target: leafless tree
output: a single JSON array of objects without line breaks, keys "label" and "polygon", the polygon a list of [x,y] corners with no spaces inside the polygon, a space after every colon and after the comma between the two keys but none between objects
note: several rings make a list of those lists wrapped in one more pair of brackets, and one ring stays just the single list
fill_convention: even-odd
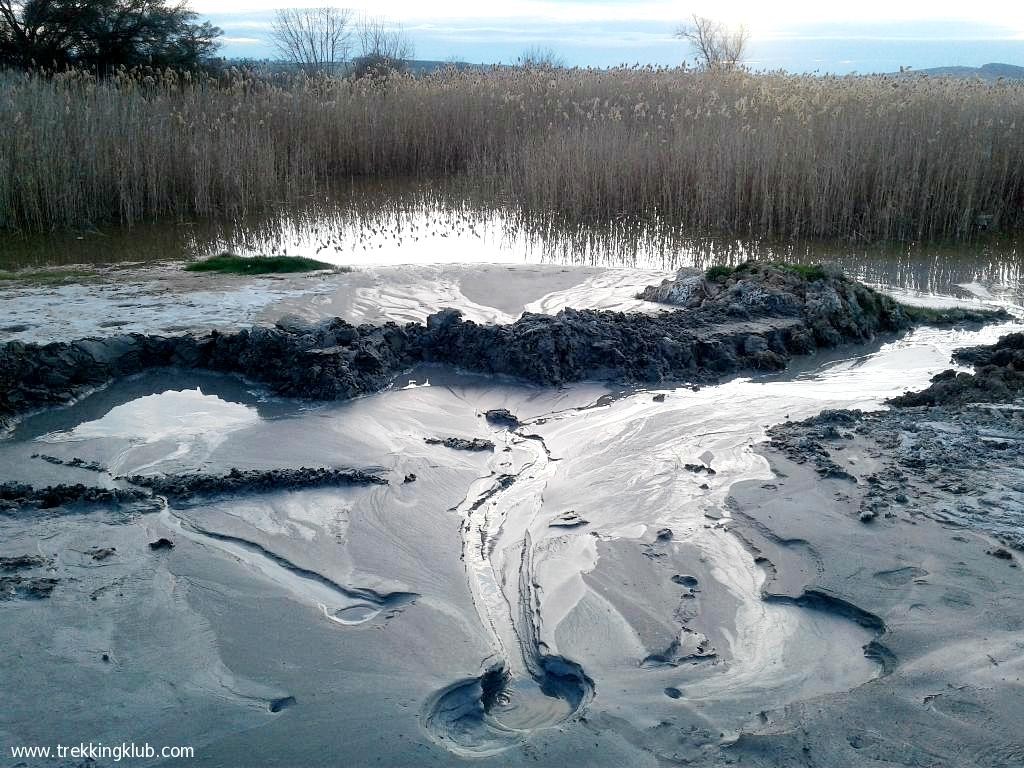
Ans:
[{"label": "leafless tree", "polygon": [[356,25],[356,35],[360,53],[353,63],[352,73],[356,77],[371,75],[384,75],[397,71],[404,71],[415,54],[413,43],[402,27],[393,25],[377,17],[362,17]]},{"label": "leafless tree", "polygon": [[565,60],[552,47],[533,46],[524,51],[516,62],[525,69],[559,69],[565,67]]},{"label": "leafless tree", "polygon": [[352,42],[353,14],[349,9],[331,7],[293,8],[276,10],[270,33],[274,45],[283,58],[293,63],[309,74],[319,74],[333,71],[348,60]]},{"label": "leafless tree", "polygon": [[706,69],[719,68],[733,68],[741,65],[749,40],[749,32],[743,25],[733,28],[728,28],[720,22],[695,14],[689,22],[678,27],[674,36],[687,42],[695,54],[699,66]]}]

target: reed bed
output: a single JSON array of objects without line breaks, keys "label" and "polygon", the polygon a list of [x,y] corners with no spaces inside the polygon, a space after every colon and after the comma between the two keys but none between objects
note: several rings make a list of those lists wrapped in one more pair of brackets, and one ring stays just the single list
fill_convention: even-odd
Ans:
[{"label": "reed bed", "polygon": [[101,81],[79,71],[52,76],[0,72],[0,122],[6,134],[0,147],[0,228],[41,231],[136,223],[162,217],[236,216],[356,177],[415,177],[419,179],[469,179],[495,198],[523,209],[586,222],[653,216],[696,232],[723,232],[746,236],[913,240],[967,240],[984,228],[1013,233],[1024,227],[1024,85],[915,77],[830,78],[726,71],[698,72],[677,69],[539,70],[505,68],[359,80],[267,78],[239,72],[215,79],[172,73],[126,73]]}]

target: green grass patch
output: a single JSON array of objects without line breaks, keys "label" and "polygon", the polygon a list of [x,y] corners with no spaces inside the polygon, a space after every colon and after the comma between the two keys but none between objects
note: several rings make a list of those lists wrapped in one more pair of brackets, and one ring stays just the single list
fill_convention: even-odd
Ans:
[{"label": "green grass patch", "polygon": [[747,261],[736,266],[722,265],[716,265],[709,268],[705,271],[705,277],[710,281],[716,281],[720,282],[732,275],[739,276],[743,273],[760,268],[768,267],[798,275],[804,280],[811,281],[825,279],[829,275],[821,264],[813,265],[784,263],[780,262],[767,262]]},{"label": "green grass patch", "polygon": [[1010,320],[1011,316],[1003,309],[979,309],[964,307],[953,307],[941,308],[909,305],[897,302],[900,307],[911,321],[917,324],[930,325],[957,325],[963,323],[972,323]]},{"label": "green grass patch", "polygon": [[710,281],[719,281],[723,280],[733,273],[734,268],[728,265],[715,265],[708,268],[705,272],[706,279]]},{"label": "green grass patch", "polygon": [[74,269],[22,270],[10,271],[0,270],[0,284],[16,282],[38,285],[52,285],[73,282],[80,282],[98,277],[94,271]]},{"label": "green grass patch", "polygon": [[185,265],[185,271],[196,272],[213,272],[227,274],[243,274],[247,275],[296,273],[323,270],[349,271],[349,268],[342,268],[310,258],[283,256],[267,256],[245,257],[224,253]]},{"label": "green grass patch", "polygon": [[943,321],[947,315],[947,310],[938,308],[922,306],[917,306],[899,303],[904,312],[913,322],[923,324],[929,324]]}]

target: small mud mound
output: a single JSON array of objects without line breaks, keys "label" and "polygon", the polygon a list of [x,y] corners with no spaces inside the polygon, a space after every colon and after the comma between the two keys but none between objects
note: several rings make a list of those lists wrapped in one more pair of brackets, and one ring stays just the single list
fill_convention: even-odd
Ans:
[{"label": "small mud mound", "polygon": [[511,674],[504,665],[492,667],[479,677],[461,680],[441,690],[427,701],[424,708],[423,723],[429,735],[455,754],[466,757],[480,757],[497,754],[521,743],[534,731],[554,727],[576,714],[593,698],[594,684],[578,664],[556,656],[545,656],[540,661],[541,671],[537,679]]}]

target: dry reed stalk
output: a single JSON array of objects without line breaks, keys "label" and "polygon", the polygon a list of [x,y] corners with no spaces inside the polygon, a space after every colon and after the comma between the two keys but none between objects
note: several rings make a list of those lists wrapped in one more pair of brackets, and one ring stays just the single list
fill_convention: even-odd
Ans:
[{"label": "dry reed stalk", "polygon": [[507,68],[359,81],[261,77],[239,72],[220,79],[127,72],[102,82],[78,71],[49,77],[0,72],[0,121],[8,134],[0,145],[0,226],[38,232],[113,222],[127,225],[158,217],[237,215],[357,176],[439,178],[468,177],[527,211],[557,211],[567,219],[599,221],[654,215],[692,230],[764,236],[908,240],[966,239],[983,227],[1014,232],[1024,225],[1024,84],[888,76],[844,78],[646,68],[550,71]]}]

